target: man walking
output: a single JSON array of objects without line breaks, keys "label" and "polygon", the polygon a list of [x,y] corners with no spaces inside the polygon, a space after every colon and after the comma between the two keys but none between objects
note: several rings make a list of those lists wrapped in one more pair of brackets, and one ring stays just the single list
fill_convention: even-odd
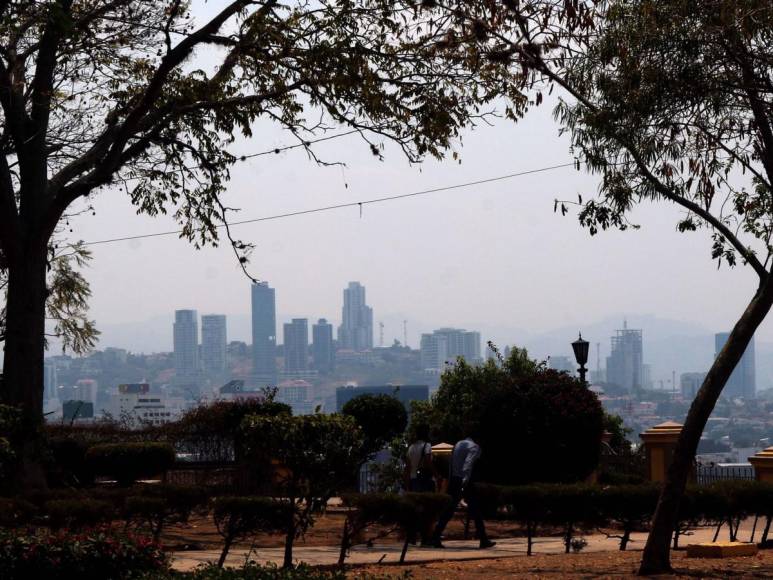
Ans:
[{"label": "man walking", "polygon": [[453,516],[458,505],[463,498],[467,504],[469,516],[474,520],[481,549],[493,547],[496,543],[489,540],[485,530],[485,526],[480,509],[479,501],[474,485],[474,473],[476,464],[481,454],[481,447],[469,436],[455,444],[452,454],[450,465],[450,478],[448,492],[452,496],[452,501],[448,508],[441,516],[435,529],[430,546],[442,548],[441,536],[446,526]]}]

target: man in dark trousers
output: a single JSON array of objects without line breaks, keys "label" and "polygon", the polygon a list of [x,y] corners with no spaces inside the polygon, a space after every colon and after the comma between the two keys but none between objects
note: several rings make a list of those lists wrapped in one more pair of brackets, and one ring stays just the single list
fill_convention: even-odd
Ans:
[{"label": "man in dark trousers", "polygon": [[450,467],[450,478],[448,492],[452,498],[452,502],[447,509],[441,516],[434,531],[430,546],[440,548],[444,547],[441,541],[441,536],[446,526],[453,516],[458,505],[463,498],[467,504],[469,516],[474,520],[481,549],[493,547],[496,543],[489,540],[485,530],[485,525],[480,510],[479,501],[474,485],[474,474],[476,464],[481,454],[481,447],[469,436],[456,443],[452,452]]}]

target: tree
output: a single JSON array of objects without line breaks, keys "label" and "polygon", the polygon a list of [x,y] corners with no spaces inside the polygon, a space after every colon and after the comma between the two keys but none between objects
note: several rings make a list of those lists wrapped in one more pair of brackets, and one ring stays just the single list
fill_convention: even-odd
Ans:
[{"label": "tree", "polygon": [[352,417],[338,414],[330,415],[315,414],[295,417],[283,414],[276,416],[248,416],[242,424],[247,451],[257,468],[272,476],[275,489],[273,494],[290,505],[288,520],[284,528],[285,534],[284,567],[291,567],[294,540],[305,532],[313,524],[315,513],[323,509],[331,497],[340,493],[355,480],[357,471],[368,454],[362,433]]},{"label": "tree", "polygon": [[[599,195],[577,201],[580,222],[593,234],[605,229],[639,227],[629,221],[629,212],[639,203],[649,201],[675,204],[683,213],[676,226],[681,233],[706,228],[712,235],[711,257],[723,265],[745,267],[757,275],[759,284],[713,364],[691,406],[665,482],[642,559],[641,574],[670,571],[670,542],[688,475],[702,431],[723,388],[754,333],[773,305],[772,251],[773,219],[773,85],[771,75],[773,13],[768,2],[753,0],[573,0],[507,0],[501,4],[486,2],[430,2],[428,11],[447,17],[448,31],[436,48],[454,62],[468,62],[477,58],[501,64],[499,85],[532,88],[529,105],[540,105],[545,94],[559,88],[559,103],[554,113],[563,130],[570,134],[578,166],[600,176]],[[555,209],[567,214],[571,202],[556,200]]]},{"label": "tree", "polygon": [[96,193],[125,191],[138,212],[153,216],[170,211],[182,226],[182,236],[197,246],[219,243],[222,232],[244,268],[251,246],[233,238],[226,222],[231,211],[221,200],[232,166],[242,158],[229,150],[237,137],[253,138],[253,123],[259,119],[270,120],[288,131],[320,163],[312,148],[312,138],[340,126],[360,135],[375,155],[382,156],[382,140],[393,140],[413,162],[428,154],[441,157],[461,128],[479,115],[475,103],[489,99],[466,69],[440,60],[428,49],[439,25],[418,15],[411,4],[386,0],[234,0],[201,6],[200,17],[187,0],[45,0],[37,2],[0,2],[0,253],[7,284],[2,402],[22,409],[27,432],[19,480],[43,484],[35,433],[42,420],[43,369],[47,276],[55,246],[51,239],[69,212],[76,212]]},{"label": "tree", "polygon": [[404,433],[408,422],[408,417],[405,407],[396,397],[385,395],[373,395],[365,394],[353,398],[342,406],[342,413],[352,417],[363,432],[366,446],[372,453],[381,449],[396,437]]},{"label": "tree", "polygon": [[[446,441],[454,441],[472,434],[481,444],[483,451],[480,462],[480,478],[489,483],[516,484],[535,482],[575,482],[584,480],[598,465],[604,422],[604,413],[596,395],[582,383],[565,373],[555,371],[529,359],[525,350],[516,348],[501,367],[490,360],[482,366],[472,366],[461,360],[442,375],[439,388],[432,400],[432,425],[436,425],[438,437]],[[556,462],[555,457],[562,457],[561,462]]]}]

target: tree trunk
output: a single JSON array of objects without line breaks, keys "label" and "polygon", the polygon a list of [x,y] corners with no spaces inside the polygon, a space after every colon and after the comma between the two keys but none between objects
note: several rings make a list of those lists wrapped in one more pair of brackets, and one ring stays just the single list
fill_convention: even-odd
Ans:
[{"label": "tree trunk", "polygon": [[770,310],[773,299],[773,285],[769,275],[762,284],[733,329],[725,345],[715,360],[690,408],[674,452],[673,460],[668,470],[658,503],[639,569],[641,575],[667,573],[671,571],[670,560],[670,541],[677,522],[678,510],[698,444],[706,423],[727,381],[743,355],[756,330]]},{"label": "tree trunk", "polygon": [[47,272],[46,250],[44,245],[41,249],[22,252],[20,256],[8,265],[7,305],[3,379],[0,400],[5,404],[16,407],[21,410],[24,436],[16,447],[18,461],[12,483],[15,487],[27,489],[45,487],[45,480],[41,458],[43,411],[45,326],[45,313],[47,294],[46,276]]},{"label": "tree trunk", "polygon": [[219,558],[217,565],[218,568],[223,568],[232,543],[234,538],[229,535],[224,539],[224,545]]},{"label": "tree trunk", "polygon": [[289,526],[286,534],[283,565],[283,568],[291,568],[293,564],[293,547],[295,536],[295,523]]}]

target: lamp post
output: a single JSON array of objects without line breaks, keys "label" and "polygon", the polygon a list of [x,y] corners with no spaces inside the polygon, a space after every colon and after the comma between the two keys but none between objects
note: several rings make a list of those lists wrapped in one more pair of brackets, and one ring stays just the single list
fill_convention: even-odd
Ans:
[{"label": "lamp post", "polygon": [[587,369],[585,367],[588,359],[589,349],[589,342],[583,339],[580,332],[578,340],[572,342],[572,346],[576,360],[579,366],[578,372],[579,370],[580,379],[583,384],[587,385],[586,376]]}]

